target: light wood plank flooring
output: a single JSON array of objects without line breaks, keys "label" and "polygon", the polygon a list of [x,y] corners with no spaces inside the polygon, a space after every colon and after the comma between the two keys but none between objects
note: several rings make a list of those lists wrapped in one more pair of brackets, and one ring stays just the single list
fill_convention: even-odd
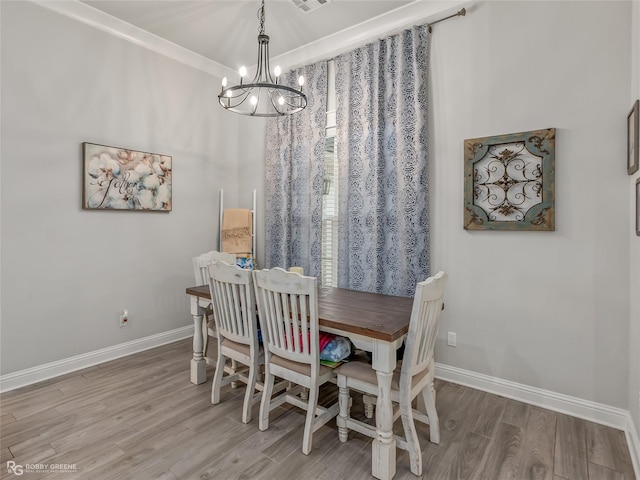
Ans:
[{"label": "light wood plank flooring", "polygon": [[[184,340],[0,395],[1,460],[0,479],[136,479],[182,479],[347,480],[370,479],[371,440],[352,431],[346,444],[339,443],[334,420],[315,433],[310,456],[300,453],[304,414],[293,407],[282,407],[272,413],[268,432],[258,431],[256,405],[252,422],[246,426],[240,422],[243,388],[224,388],[221,405],[210,405],[210,391],[213,368],[208,369],[208,383],[196,386],[189,382],[190,340]],[[621,431],[454,384],[437,381],[437,403],[441,427],[441,444],[428,443],[428,427],[419,425],[425,478],[436,479],[635,480],[625,435]],[[25,472],[20,476],[8,471],[7,460],[23,466],[30,464],[75,464],[77,471]],[[410,472],[407,453],[398,450],[397,480],[416,479]],[[336,386],[327,384],[320,394],[325,405],[337,400]],[[353,415],[363,419],[361,397],[353,393]]]}]

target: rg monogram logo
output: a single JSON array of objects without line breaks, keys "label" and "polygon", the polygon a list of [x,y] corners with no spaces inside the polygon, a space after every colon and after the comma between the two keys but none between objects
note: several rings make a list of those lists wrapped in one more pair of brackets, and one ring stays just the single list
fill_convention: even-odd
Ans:
[{"label": "rg monogram logo", "polygon": [[18,464],[17,464],[13,461],[7,461],[7,469],[8,473],[12,473],[15,475],[19,476],[23,474],[23,469],[22,465]]}]

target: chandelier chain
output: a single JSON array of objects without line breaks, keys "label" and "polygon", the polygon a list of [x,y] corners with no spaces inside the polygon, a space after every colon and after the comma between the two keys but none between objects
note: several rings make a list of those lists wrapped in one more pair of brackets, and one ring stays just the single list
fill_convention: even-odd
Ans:
[{"label": "chandelier chain", "polygon": [[265,0],[262,0],[262,4],[260,9],[259,16],[260,24],[259,29],[259,33],[260,35],[264,35],[265,27]]}]

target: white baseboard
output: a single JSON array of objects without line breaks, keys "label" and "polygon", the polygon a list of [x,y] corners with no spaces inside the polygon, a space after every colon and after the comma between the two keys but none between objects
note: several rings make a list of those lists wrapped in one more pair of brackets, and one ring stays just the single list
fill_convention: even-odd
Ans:
[{"label": "white baseboard", "polygon": [[629,411],[622,409],[518,383],[442,364],[435,363],[435,374],[436,378],[476,389],[544,408],[615,428],[625,432],[637,479],[640,479],[640,443],[637,432]]},{"label": "white baseboard", "polygon": [[172,330],[139,339],[61,360],[0,376],[0,392],[5,392],[95,365],[176,341],[193,336],[193,325]]},{"label": "white baseboard", "polygon": [[437,378],[520,401],[590,421],[626,431],[627,427],[629,412],[626,410],[530,386],[454,367],[436,363],[435,374]]},{"label": "white baseboard", "polygon": [[630,414],[628,414],[628,425],[625,431],[628,445],[629,445],[631,455],[636,477],[638,479],[640,479],[640,442],[639,433],[634,423]]}]

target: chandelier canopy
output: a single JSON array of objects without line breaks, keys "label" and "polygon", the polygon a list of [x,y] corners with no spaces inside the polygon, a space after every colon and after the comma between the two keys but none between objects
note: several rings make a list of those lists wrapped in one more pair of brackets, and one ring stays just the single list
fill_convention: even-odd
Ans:
[{"label": "chandelier canopy", "polygon": [[265,15],[265,0],[263,0],[259,12],[258,59],[255,76],[250,83],[243,83],[247,72],[246,67],[242,66],[239,71],[240,83],[234,86],[227,86],[227,77],[222,78],[222,90],[218,96],[219,102],[222,107],[233,112],[245,115],[264,117],[282,116],[299,112],[307,106],[307,100],[302,91],[304,83],[304,76],[299,76],[298,81],[299,90],[279,83],[281,71],[279,66],[274,67],[275,82],[272,76],[269,66],[269,37],[264,33]]}]

